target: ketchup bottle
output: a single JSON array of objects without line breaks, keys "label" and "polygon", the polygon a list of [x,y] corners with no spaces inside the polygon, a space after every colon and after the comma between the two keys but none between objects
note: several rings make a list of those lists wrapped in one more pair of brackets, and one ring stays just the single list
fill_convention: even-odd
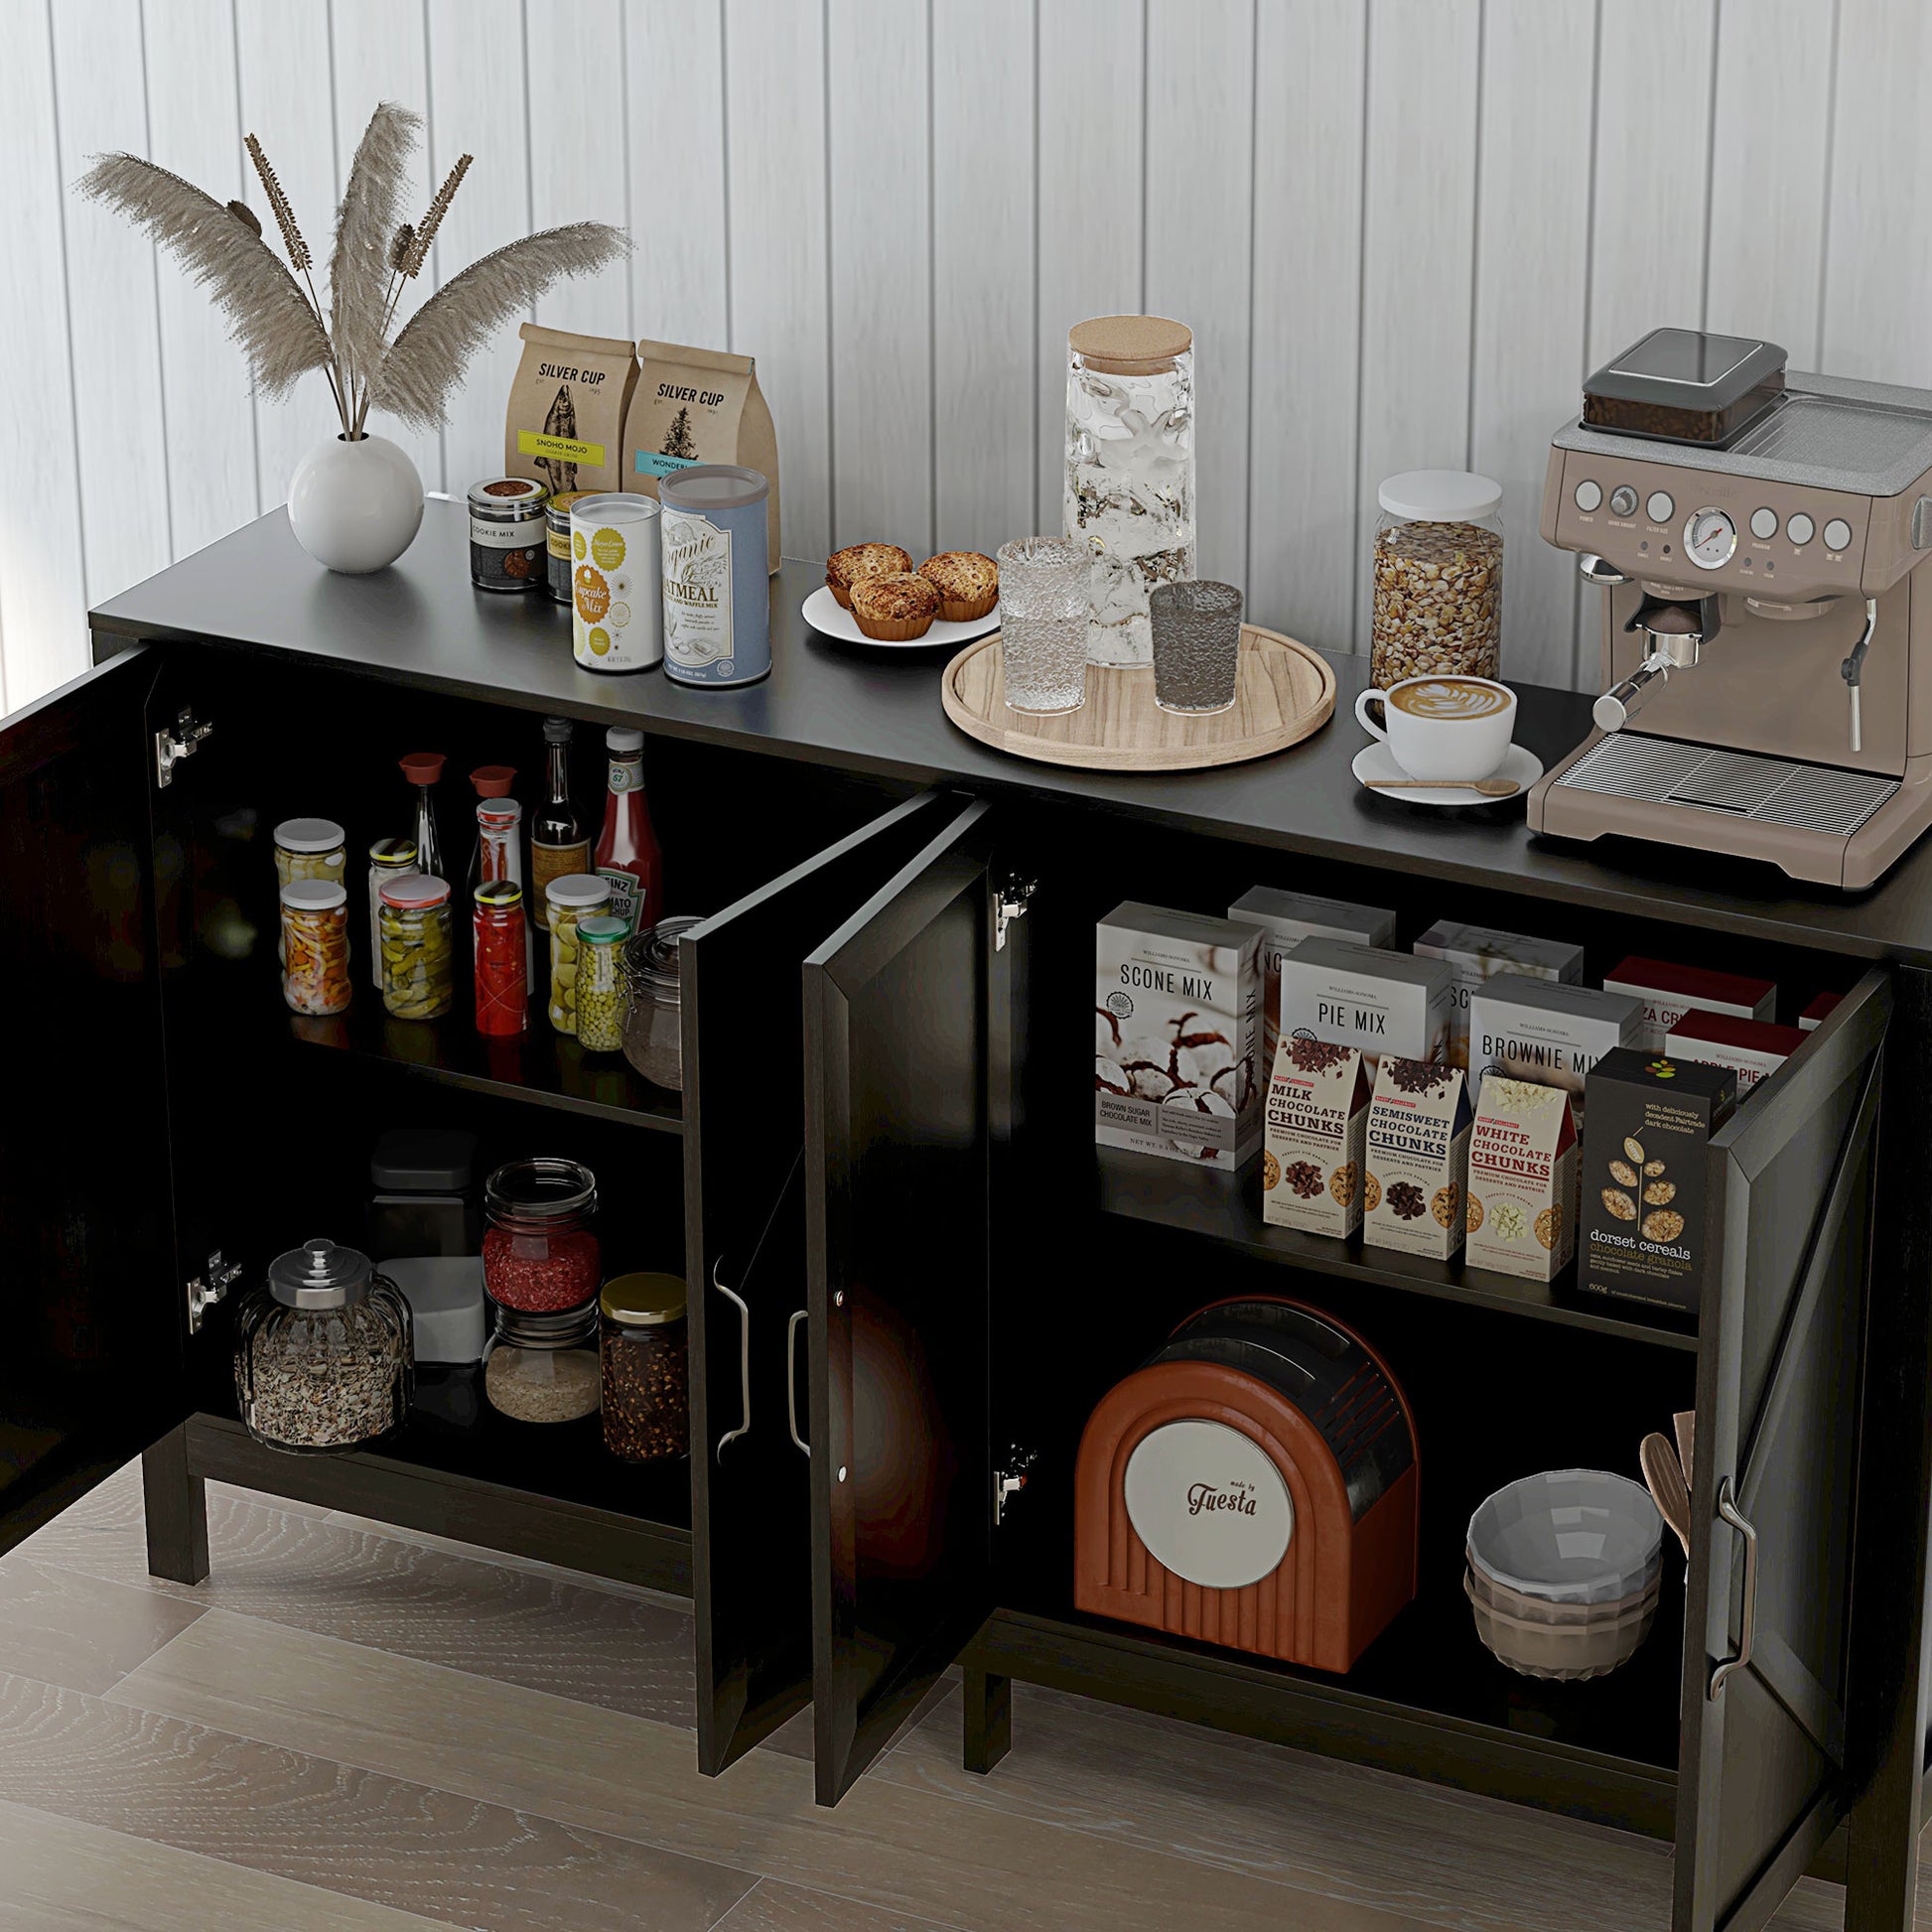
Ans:
[{"label": "ketchup bottle", "polygon": [[607,809],[594,857],[595,872],[612,883],[611,912],[636,932],[663,916],[661,852],[650,819],[641,772],[643,734],[635,728],[608,728],[605,739],[609,755]]}]

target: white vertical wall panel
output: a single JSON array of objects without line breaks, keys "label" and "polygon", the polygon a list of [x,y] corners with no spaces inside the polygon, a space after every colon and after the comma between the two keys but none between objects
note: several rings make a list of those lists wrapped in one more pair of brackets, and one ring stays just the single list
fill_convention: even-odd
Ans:
[{"label": "white vertical wall panel", "polygon": [[1188,320],[1194,333],[1197,571],[1201,577],[1244,584],[1247,570],[1246,512],[1251,419],[1249,381],[1253,282],[1252,217],[1254,205],[1255,0],[1150,0],[1148,17],[1146,302],[1149,312]]},{"label": "white vertical wall panel", "polygon": [[929,41],[926,9],[897,0],[828,0],[828,28],[832,448],[865,453],[863,460],[840,462],[832,544],[879,540],[902,543],[918,561],[933,550],[932,331],[930,256]]}]

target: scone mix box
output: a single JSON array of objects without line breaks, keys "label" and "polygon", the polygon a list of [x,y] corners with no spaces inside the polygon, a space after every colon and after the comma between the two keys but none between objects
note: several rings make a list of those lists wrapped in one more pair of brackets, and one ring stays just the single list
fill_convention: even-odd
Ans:
[{"label": "scone mix box", "polygon": [[1642,1035],[1628,1043],[1661,1052],[1670,1030],[1685,1013],[1694,1009],[1767,1022],[1775,1018],[1776,984],[1760,979],[1682,966],[1638,956],[1625,957],[1604,980],[1604,990],[1638,997],[1646,1008]]},{"label": "scone mix box", "polygon": [[1482,1075],[1468,1151],[1465,1264],[1540,1281],[1551,1281],[1573,1257],[1577,1238],[1578,1139],[1567,1089],[1488,1072]]},{"label": "scone mix box", "polygon": [[1468,1068],[1469,1007],[1474,993],[1491,977],[1508,974],[1578,985],[1584,978],[1585,953],[1581,946],[1488,928],[1445,921],[1433,925],[1414,942],[1415,954],[1445,960],[1451,968],[1453,991],[1449,1063]]},{"label": "scone mix box", "polygon": [[1802,1044],[1806,1034],[1799,1028],[1733,1018],[1726,1015],[1694,1010],[1681,1017],[1667,1036],[1664,1050],[1668,1057],[1724,1066],[1735,1071],[1740,1100],[1777,1068]]},{"label": "scone mix box", "polygon": [[1131,901],[1118,906],[1097,926],[1095,1045],[1096,1136],[1097,1144],[1229,1169],[1241,1167],[1259,1149],[1264,1098],[1258,1072],[1259,952],[1262,934],[1251,926]]},{"label": "scone mix box", "polygon": [[1383,1052],[1429,1061],[1446,1058],[1452,994],[1449,970],[1443,962],[1318,936],[1302,940],[1283,956],[1281,966],[1281,1034],[1286,1037],[1303,1036],[1360,1048],[1372,1076]]},{"label": "scone mix box", "polygon": [[1314,896],[1296,894],[1272,888],[1255,887],[1229,906],[1228,918],[1260,927],[1264,936],[1262,954],[1262,1066],[1273,1071],[1280,1031],[1280,972],[1283,955],[1301,940],[1311,937],[1336,938],[1371,947],[1393,946],[1396,921],[1394,911]]},{"label": "scone mix box", "polygon": [[1588,1292],[1696,1312],[1701,1305],[1706,1244],[1705,1148],[1736,1104],[1736,1076],[1730,1069],[1625,1047],[1606,1055],[1590,1074],[1589,1119],[1584,1143],[1583,1231],[1578,1286]]},{"label": "scone mix box", "polygon": [[1464,1244],[1466,1166],[1472,1115],[1465,1074],[1461,1068],[1385,1054],[1380,1061],[1367,1119],[1364,1245],[1388,1248],[1449,1260]]},{"label": "scone mix box", "polygon": [[1307,1038],[1281,1038],[1267,1097],[1263,1184],[1264,1221],[1339,1238],[1350,1235],[1361,1222],[1365,1133],[1370,1096],[1370,1080],[1359,1049]]},{"label": "scone mix box", "polygon": [[1486,981],[1470,1002],[1469,1067],[1472,1077],[1492,1070],[1510,1079],[1536,1081],[1565,1088],[1582,1123],[1586,1074],[1607,1050],[1638,1040],[1645,1017],[1642,1001],[1628,995],[1507,974]]}]

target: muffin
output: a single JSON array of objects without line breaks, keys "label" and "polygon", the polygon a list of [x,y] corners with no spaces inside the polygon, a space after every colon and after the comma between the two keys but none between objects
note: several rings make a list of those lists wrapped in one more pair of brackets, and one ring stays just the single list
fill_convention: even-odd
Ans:
[{"label": "muffin", "polygon": [[940,592],[923,577],[908,571],[862,578],[852,586],[850,608],[862,633],[878,641],[911,641],[924,635],[939,611]]},{"label": "muffin", "polygon": [[998,567],[993,559],[981,553],[947,552],[933,556],[920,566],[918,573],[932,583],[940,594],[940,616],[949,622],[975,620],[988,616],[998,599]]},{"label": "muffin", "polygon": [[864,543],[837,550],[827,560],[826,583],[838,604],[849,611],[852,607],[851,589],[856,583],[866,578],[912,572],[912,561],[908,552],[898,546],[879,543]]}]

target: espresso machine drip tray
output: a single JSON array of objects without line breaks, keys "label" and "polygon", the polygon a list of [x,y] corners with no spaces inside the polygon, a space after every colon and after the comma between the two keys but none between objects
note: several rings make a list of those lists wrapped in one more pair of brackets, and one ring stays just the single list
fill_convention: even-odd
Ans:
[{"label": "espresso machine drip tray", "polygon": [[1840,837],[1851,837],[1898,788],[1898,780],[1877,775],[1719,750],[1703,745],[1621,732],[1606,736],[1556,781],[1560,787],[1651,803],[1672,805]]}]

